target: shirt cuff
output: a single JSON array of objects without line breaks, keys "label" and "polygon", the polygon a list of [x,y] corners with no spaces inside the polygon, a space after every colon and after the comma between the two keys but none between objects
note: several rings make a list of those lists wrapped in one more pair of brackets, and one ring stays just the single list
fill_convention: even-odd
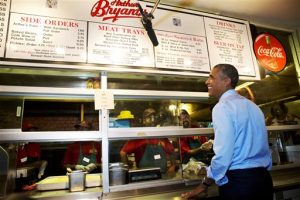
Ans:
[{"label": "shirt cuff", "polygon": [[214,179],[216,185],[221,186],[227,183],[228,183],[228,179],[226,175],[222,178],[220,179],[219,179],[216,177],[214,177],[211,171],[210,165],[209,167],[206,167],[207,175],[208,178]]}]

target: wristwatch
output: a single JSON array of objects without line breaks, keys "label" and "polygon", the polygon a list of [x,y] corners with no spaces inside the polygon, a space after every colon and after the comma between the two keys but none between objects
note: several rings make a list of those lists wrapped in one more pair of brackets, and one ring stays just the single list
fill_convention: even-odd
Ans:
[{"label": "wristwatch", "polygon": [[202,179],[202,184],[208,187],[212,185],[214,181],[213,179],[209,178],[206,176]]}]

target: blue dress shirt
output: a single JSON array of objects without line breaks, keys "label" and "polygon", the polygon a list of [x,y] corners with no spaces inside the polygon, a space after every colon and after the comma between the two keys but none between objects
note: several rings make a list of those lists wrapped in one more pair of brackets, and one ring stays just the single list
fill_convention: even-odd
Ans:
[{"label": "blue dress shirt", "polygon": [[213,125],[215,137],[213,148],[215,155],[211,160],[211,164],[207,169],[207,176],[215,180],[215,183],[220,186],[225,184],[229,181],[226,175],[227,170],[242,169],[260,167],[264,167],[270,170],[272,166],[272,162],[271,153],[269,149],[267,132],[266,128],[264,115],[258,106],[253,102],[238,94],[235,90],[232,89],[225,92],[221,97],[213,109],[212,114]]}]

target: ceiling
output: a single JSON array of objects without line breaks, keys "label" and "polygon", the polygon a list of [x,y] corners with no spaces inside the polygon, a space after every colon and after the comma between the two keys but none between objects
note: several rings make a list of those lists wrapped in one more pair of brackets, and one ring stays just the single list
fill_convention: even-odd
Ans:
[{"label": "ceiling", "polygon": [[[300,29],[300,14],[299,10],[300,6],[300,0],[161,0],[160,3],[170,5],[188,8],[191,9],[210,13],[225,16],[237,18],[246,20],[253,24],[260,25],[269,26],[278,28],[291,29]],[[151,2],[155,2],[155,0],[151,0]]]}]

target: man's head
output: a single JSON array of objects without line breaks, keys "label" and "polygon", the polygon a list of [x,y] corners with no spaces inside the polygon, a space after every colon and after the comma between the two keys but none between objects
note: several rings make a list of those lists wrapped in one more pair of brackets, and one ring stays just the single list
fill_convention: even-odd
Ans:
[{"label": "man's head", "polygon": [[144,126],[154,126],[158,125],[155,123],[157,123],[156,118],[156,111],[154,109],[150,108],[146,109],[145,109],[143,113],[143,122]]},{"label": "man's head", "polygon": [[271,113],[273,117],[277,119],[282,120],[286,119],[286,117],[288,113],[288,108],[284,105],[285,104],[281,102],[279,103],[275,103],[271,108]]},{"label": "man's head", "polygon": [[182,111],[181,109],[178,117],[179,121],[179,124],[185,128],[189,128],[190,126],[190,116],[188,112],[184,109],[182,109]]},{"label": "man's head", "polygon": [[209,96],[218,98],[219,99],[223,93],[230,89],[234,89],[236,86],[239,80],[239,75],[237,69],[233,66],[229,64],[217,64],[212,70],[207,81],[206,82],[208,89]]}]

